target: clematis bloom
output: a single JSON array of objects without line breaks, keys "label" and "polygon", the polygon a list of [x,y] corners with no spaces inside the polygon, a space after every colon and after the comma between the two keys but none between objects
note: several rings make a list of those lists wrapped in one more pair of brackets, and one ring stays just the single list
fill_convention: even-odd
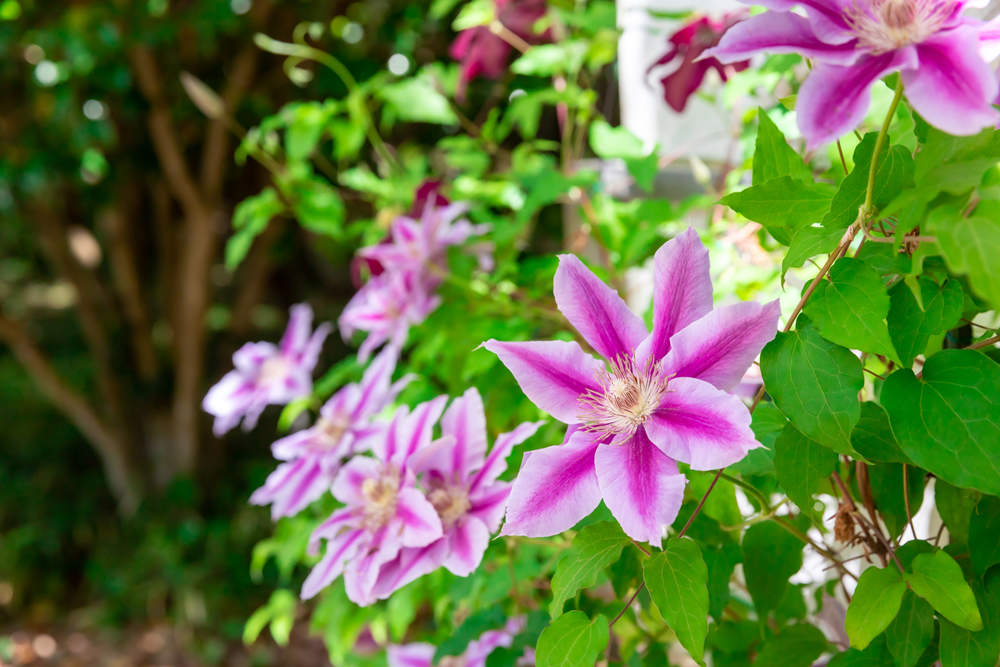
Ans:
[{"label": "clematis bloom", "polygon": [[291,307],[289,323],[278,346],[268,342],[246,343],[233,354],[234,368],[207,392],[201,407],[216,418],[212,429],[217,437],[230,430],[242,421],[245,429],[252,429],[267,405],[276,404],[281,405],[309,394],[312,387],[311,374],[317,362],[323,343],[331,328],[326,322],[310,334],[313,316],[312,310],[308,304],[299,304]]},{"label": "clematis bloom", "polygon": [[257,505],[271,505],[272,519],[295,515],[329,489],[343,460],[364,448],[368,439],[384,431],[385,425],[372,423],[372,418],[393,401],[410,379],[406,378],[392,384],[391,378],[396,365],[396,350],[388,348],[376,357],[366,370],[360,383],[349,383],[331,397],[320,410],[320,416],[312,426],[280,439],[271,446],[276,459],[283,461],[268,477],[264,485],[252,494],[250,502]]},{"label": "clematis bloom", "polygon": [[705,16],[690,20],[668,38],[669,48],[660,58],[649,67],[647,74],[653,70],[679,59],[680,61],[674,69],[660,79],[665,102],[677,112],[682,112],[686,107],[688,100],[700,87],[707,73],[712,69],[716,70],[723,81],[727,81],[730,71],[743,71],[750,65],[748,60],[737,61],[726,67],[719,60],[709,57],[701,58],[702,53],[716,44],[728,28],[741,18],[743,14],[725,14],[720,20]]},{"label": "clematis bloom", "polygon": [[371,447],[375,457],[355,456],[341,468],[332,485],[332,494],[346,506],[336,511],[314,531],[310,539],[310,551],[317,552],[321,540],[326,540],[326,553],[305,580],[301,593],[303,599],[311,598],[343,573],[348,598],[362,606],[370,604],[375,600],[373,589],[382,566],[396,557],[401,548],[426,546],[442,536],[442,525],[435,508],[414,485],[414,476],[408,465],[409,459],[417,449],[429,444],[433,426],[440,416],[447,398],[443,396],[419,405],[411,411],[402,406],[396,413],[383,438],[376,438]]},{"label": "clematis bloom", "polygon": [[460,576],[468,576],[478,567],[488,546],[490,535],[498,529],[510,489],[510,482],[497,481],[497,477],[506,469],[506,460],[514,447],[533,435],[544,422],[528,422],[518,425],[513,431],[499,435],[488,455],[486,424],[482,400],[475,387],[453,402],[442,418],[442,437],[414,454],[409,467],[420,476],[428,499],[437,511],[443,527],[443,538],[425,547],[403,549],[395,560],[384,567],[375,588],[377,597],[383,598],[410,582],[442,566]]},{"label": "clematis bloom", "polygon": [[740,460],[750,449],[759,446],[750,428],[750,415],[745,405],[728,391],[737,385],[764,345],[775,336],[779,308],[777,303],[742,302],[713,310],[708,255],[696,233],[690,229],[663,245],[654,256],[654,312],[652,332],[648,332],[642,319],[630,311],[622,299],[572,255],[561,255],[553,286],[558,308],[605,363],[589,355],[574,341],[506,342],[491,340],[484,343],[509,369],[528,398],[552,416],[570,425],[564,444],[527,453],[509,496],[503,533],[540,537],[564,531],[594,510],[602,498],[625,532],[634,539],[659,546],[665,527],[672,523],[680,507],[686,481],[676,468],[678,459],[697,471],[721,468]]},{"label": "clematis bloom", "polygon": [[[877,79],[899,71],[905,94],[912,107],[929,123],[950,134],[969,135],[996,124],[1000,115],[990,106],[998,91],[997,78],[980,51],[982,40],[988,40],[988,24],[963,15],[965,0],[753,0],[771,10],[734,25],[706,55],[724,62],[735,62],[758,52],[799,53],[815,61],[813,68],[800,90],[795,104],[800,128],[811,148],[833,140],[855,127],[865,115],[870,101],[869,88]],[[805,16],[789,11],[797,6],[804,8]]]}]

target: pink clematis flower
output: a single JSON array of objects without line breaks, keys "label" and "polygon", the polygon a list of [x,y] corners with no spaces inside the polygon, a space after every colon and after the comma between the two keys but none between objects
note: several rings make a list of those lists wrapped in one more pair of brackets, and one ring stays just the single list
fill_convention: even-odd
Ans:
[{"label": "pink clematis flower", "polygon": [[276,459],[283,461],[268,477],[264,485],[251,494],[250,503],[258,505],[271,505],[272,519],[293,515],[317,499],[329,489],[344,459],[363,449],[367,440],[383,432],[385,425],[372,422],[372,418],[393,401],[409,380],[409,376],[392,384],[391,379],[396,364],[396,350],[389,347],[375,358],[365,372],[361,382],[346,385],[330,398],[320,410],[320,417],[312,426],[276,441],[271,448]]},{"label": "pink clematis flower", "polygon": [[[463,101],[468,82],[480,76],[490,79],[497,79],[505,72],[512,47],[506,40],[494,33],[490,26],[484,25],[462,31],[450,47],[450,56],[462,65],[456,98]],[[540,35],[533,31],[534,24],[545,15],[547,8],[546,0],[494,0],[496,20],[521,39],[529,43],[540,43],[549,40],[548,31]]]},{"label": "pink clematis flower", "polygon": [[336,511],[314,531],[310,539],[310,551],[317,551],[320,540],[326,539],[326,553],[304,582],[301,594],[303,599],[310,599],[343,573],[345,580],[345,590],[351,600],[362,606],[375,601],[372,591],[382,566],[397,556],[401,548],[426,546],[442,536],[442,525],[435,508],[414,485],[414,475],[407,464],[414,451],[429,444],[433,426],[440,416],[447,398],[442,396],[413,408],[412,412],[402,406],[396,413],[383,438],[376,439],[371,448],[376,457],[356,456],[343,466],[333,482],[332,493],[345,507]]},{"label": "pink clematis flower", "polygon": [[528,398],[555,418],[570,425],[564,444],[528,452],[512,487],[502,533],[540,537],[564,531],[594,510],[602,498],[625,532],[634,539],[659,546],[665,527],[672,523],[682,503],[685,478],[678,472],[677,459],[697,470],[718,469],[734,463],[758,444],[750,428],[750,415],[743,402],[726,392],[736,386],[764,344],[774,337],[779,310],[777,303],[742,302],[713,310],[708,254],[694,230],[689,230],[663,245],[655,254],[653,332],[649,333],[642,319],[630,311],[622,299],[572,255],[561,255],[553,291],[560,311],[608,365],[586,354],[576,342],[503,342],[491,340],[483,344],[507,366]]},{"label": "pink clematis flower", "polygon": [[[438,198],[425,191],[425,202],[420,219],[401,215],[393,221],[387,241],[359,250],[357,258],[372,270],[372,278],[358,291],[345,308],[339,321],[342,334],[346,340],[356,331],[365,331],[369,334],[359,350],[359,358],[364,361],[374,349],[387,342],[398,349],[405,341],[410,327],[423,321],[439,305],[440,300],[434,293],[447,273],[447,248],[467,242],[470,237],[487,233],[490,225],[475,225],[460,217],[467,207],[463,204],[437,205]],[[492,246],[480,244],[475,250],[481,269],[492,269]]]},{"label": "pink clematis flower", "polygon": [[689,98],[698,90],[709,70],[715,69],[723,81],[727,80],[730,73],[745,70],[749,65],[749,60],[741,60],[727,67],[715,58],[699,58],[704,51],[716,45],[721,37],[728,28],[743,17],[743,13],[727,14],[718,20],[705,16],[694,19],[685,24],[669,38],[669,50],[648,68],[647,74],[654,69],[680,59],[676,68],[661,78],[665,102],[677,112],[682,112],[685,108]]},{"label": "pink clematis flower", "polygon": [[513,431],[499,435],[488,455],[486,424],[482,400],[476,388],[470,388],[448,408],[441,421],[443,436],[428,447],[417,451],[411,459],[410,468],[422,476],[422,484],[431,503],[437,511],[443,527],[443,538],[422,548],[403,549],[395,560],[384,567],[375,588],[376,597],[384,598],[408,583],[442,566],[460,576],[468,576],[478,567],[488,546],[490,535],[498,529],[510,489],[510,482],[497,481],[497,477],[506,469],[506,459],[514,447],[533,435],[544,422],[528,422],[518,425]]},{"label": "pink clematis flower", "polygon": [[[510,647],[514,638],[524,628],[525,622],[524,617],[515,617],[508,620],[503,629],[486,631],[477,639],[470,642],[464,652],[459,656],[454,657],[454,662],[447,663],[469,667],[485,667],[486,661],[490,654],[499,647]],[[412,643],[404,645],[390,645],[387,649],[388,667],[433,667],[432,659],[436,650],[433,645],[425,643]],[[517,665],[534,665],[534,659],[528,662],[519,660]]]},{"label": "pink clematis flower", "polygon": [[[811,148],[833,140],[855,127],[865,115],[870,101],[869,87],[877,80],[898,70],[909,103],[929,124],[954,135],[970,135],[995,124],[1000,115],[990,106],[998,91],[997,78],[980,51],[987,24],[961,14],[967,2],[960,0],[753,0],[771,10],[737,24],[724,35],[718,46],[705,53],[723,62],[735,62],[762,50],[775,53],[796,52],[814,60],[815,65],[799,91],[796,104],[799,126]],[[789,11],[798,5],[805,10],[805,16]]]},{"label": "pink clematis flower", "polygon": [[312,309],[306,303],[291,307],[289,323],[278,346],[268,342],[246,343],[233,354],[234,368],[207,392],[201,407],[215,417],[213,431],[217,437],[234,428],[242,419],[245,430],[253,428],[266,406],[273,404],[280,405],[309,394],[312,387],[311,374],[317,362],[322,345],[331,328],[327,323],[322,324],[310,335],[313,316]]}]

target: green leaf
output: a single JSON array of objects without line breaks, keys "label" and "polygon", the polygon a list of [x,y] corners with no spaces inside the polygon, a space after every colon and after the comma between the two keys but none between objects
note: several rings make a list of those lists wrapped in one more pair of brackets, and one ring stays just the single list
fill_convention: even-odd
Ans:
[{"label": "green leaf", "polygon": [[782,280],[789,269],[802,266],[809,259],[817,255],[831,252],[838,246],[843,235],[843,230],[826,228],[818,225],[810,225],[797,229],[790,243],[788,251],[782,261],[781,272]]},{"label": "green leaf", "polygon": [[897,615],[906,589],[906,584],[895,566],[884,568],[869,567],[861,575],[846,614],[845,629],[852,646],[860,650],[865,649],[871,641],[885,630]]},{"label": "green leaf", "polygon": [[949,268],[957,274],[968,275],[972,291],[1000,308],[1000,219],[978,215],[966,217],[947,207],[941,207],[931,212],[926,221],[926,233],[935,237]]},{"label": "green leaf", "polygon": [[694,659],[699,662],[703,660],[705,639],[708,632],[707,620],[709,609],[708,572],[697,543],[689,538],[670,538],[661,553],[656,554],[644,563],[644,580],[651,597],[664,619],[677,636],[678,640]]},{"label": "green leaf", "polygon": [[[868,465],[869,481],[874,502],[886,525],[891,537],[895,537],[903,533],[907,524],[907,509],[903,491],[903,465],[894,463],[880,463]],[[906,467],[909,507],[911,517],[917,513],[922,503],[924,492],[925,472],[913,466]]]},{"label": "green leaf", "polygon": [[828,648],[828,643],[822,632],[815,626],[805,623],[801,623],[784,628],[780,633],[765,642],[753,663],[754,667],[808,667]]},{"label": "green leaf", "polygon": [[395,117],[403,121],[449,125],[458,123],[458,117],[452,109],[446,97],[437,89],[429,76],[417,76],[403,79],[397,82],[377,87],[375,94],[388,105]]},{"label": "green leaf", "polygon": [[742,546],[744,557],[744,570],[747,586],[760,619],[764,619],[769,611],[775,609],[783,597],[789,578],[802,567],[802,543],[772,520],[751,525],[744,534]]},{"label": "green leaf", "polygon": [[536,664],[540,667],[575,667],[594,664],[598,656],[605,648],[609,638],[608,621],[603,615],[599,615],[591,621],[583,611],[571,611],[554,620],[539,636],[536,651]]},{"label": "green leaf", "polygon": [[808,514],[813,514],[813,494],[819,491],[821,482],[835,470],[837,461],[837,454],[829,449],[802,435],[792,424],[788,424],[775,443],[774,465],[778,481],[789,497],[798,507]]},{"label": "green leaf", "polygon": [[861,403],[861,415],[851,434],[851,442],[856,451],[869,461],[884,462],[911,463],[909,459],[901,450],[893,435],[888,416],[883,408],[876,403],[869,401]]},{"label": "green leaf", "polygon": [[1000,572],[987,577],[985,584],[976,583],[974,587],[979,606],[983,613],[983,631],[973,632],[959,627],[944,619],[940,622],[940,657],[942,667],[994,667],[1000,654]]},{"label": "green leaf", "polygon": [[747,218],[763,225],[778,242],[788,246],[797,230],[819,220],[829,207],[833,192],[831,186],[820,183],[805,183],[788,176],[783,176],[726,196],[720,201]]},{"label": "green leaf", "polygon": [[902,450],[914,463],[954,485],[974,488],[989,494],[1000,494],[1000,365],[984,355],[973,350],[944,350],[928,358],[923,369],[923,377],[919,379],[909,370],[903,369],[891,374],[882,387],[881,401],[887,412],[894,432]]},{"label": "green leaf", "polygon": [[[830,205],[829,211],[822,220],[822,226],[831,229],[844,230],[858,218],[860,208],[864,203],[872,154],[877,137],[876,133],[868,133],[854,151],[854,168],[842,182]],[[877,170],[873,200],[874,205],[880,209],[913,182],[914,162],[908,151],[903,146],[893,146],[882,153]]]},{"label": "green leaf", "polygon": [[289,590],[279,589],[274,591],[266,604],[254,612],[247,621],[244,629],[243,638],[244,644],[251,644],[255,642],[264,628],[269,626],[273,638],[278,645],[283,646],[287,644],[298,603],[298,597]]},{"label": "green leaf", "polygon": [[595,585],[599,574],[609,565],[618,559],[624,546],[631,542],[615,522],[604,521],[584,527],[574,538],[571,548],[559,562],[551,581],[551,586],[553,598],[549,606],[550,616],[554,619],[561,615],[566,601],[576,595],[579,590]]},{"label": "green leaf", "polygon": [[761,370],[765,385],[778,406],[803,434],[839,453],[854,454],[850,441],[851,432],[861,415],[857,394],[864,384],[860,361],[849,351],[826,340],[810,327],[801,327],[798,331],[779,333],[763,350],[761,356]]},{"label": "green leaf", "polygon": [[751,427],[756,438],[763,446],[752,450],[740,461],[730,466],[729,469],[743,476],[754,475],[769,475],[774,473],[773,452],[774,443],[783,430],[788,421],[782,412],[772,403],[760,403],[754,411],[752,417]]},{"label": "green leaf", "polygon": [[312,153],[320,139],[330,113],[318,103],[300,103],[286,109],[287,115],[291,116],[288,122],[285,138],[285,150],[289,160],[304,160]]},{"label": "green leaf", "polygon": [[960,567],[950,555],[940,549],[931,553],[918,555],[913,560],[910,571],[906,575],[906,580],[912,590],[930,603],[938,613],[959,626],[974,631],[982,629],[982,621],[973,592],[965,580]]},{"label": "green leaf", "polygon": [[980,576],[996,563],[1000,563],[1000,498],[993,496],[986,496],[981,499],[971,514],[968,531],[968,541],[973,571]]},{"label": "green leaf", "polygon": [[788,176],[794,179],[809,182],[813,180],[811,171],[802,158],[787,142],[783,134],[762,108],[758,108],[758,126],[752,164],[752,185],[758,185],[773,179]]},{"label": "green leaf", "polygon": [[549,623],[548,615],[543,611],[537,610],[528,614],[524,629],[516,635],[510,646],[498,647],[487,658],[485,667],[514,667],[523,655],[526,648],[535,646],[540,634]]},{"label": "green leaf", "polygon": [[954,327],[961,317],[964,304],[964,297],[960,282],[950,279],[939,285],[926,276],[920,276],[919,283],[922,305],[918,302],[909,286],[901,282],[890,290],[891,304],[888,315],[889,332],[895,348],[899,354],[903,367],[911,367],[915,357],[925,352],[931,335],[943,333]]},{"label": "green leaf", "polygon": [[828,667],[883,667],[891,663],[893,659],[889,655],[883,637],[874,641],[863,651],[852,648],[833,657],[828,664]]},{"label": "green leaf", "polygon": [[836,261],[829,271],[829,280],[820,281],[803,310],[814,323],[824,338],[845,347],[895,358],[896,353],[890,340],[886,320],[889,311],[890,299],[877,272],[865,263],[857,259],[845,257]]},{"label": "green leaf", "polygon": [[589,45],[584,40],[565,40],[554,44],[545,44],[533,46],[511,64],[510,68],[513,73],[547,77],[557,74],[577,72],[581,67]]},{"label": "green leaf", "polygon": [[589,138],[590,145],[595,154],[603,158],[640,158],[649,154],[650,150],[644,146],[642,140],[625,127],[613,127],[603,119],[597,119],[590,125]]},{"label": "green leaf", "polygon": [[933,611],[929,605],[908,590],[905,594],[897,616],[886,631],[887,646],[897,667],[914,667],[926,649],[930,644],[934,634],[934,622]]},{"label": "green leaf", "polygon": [[468,646],[469,642],[477,638],[485,632],[492,629],[497,629],[503,626],[506,621],[506,616],[499,607],[494,606],[475,613],[466,618],[458,628],[448,638],[438,645],[433,657],[433,663],[438,664],[444,656],[454,656],[461,655]]},{"label": "green leaf", "polygon": [[961,545],[968,544],[970,537],[970,521],[973,510],[981,498],[981,494],[976,490],[958,488],[938,478],[935,483],[935,501],[938,512],[948,529],[950,544]]},{"label": "green leaf", "polygon": [[487,25],[493,21],[495,17],[495,3],[490,0],[472,0],[464,5],[459,12],[452,24],[452,30],[458,32],[481,26]]},{"label": "green leaf", "polygon": [[316,234],[336,239],[342,235],[344,221],[346,214],[344,203],[337,190],[317,178],[309,177],[286,185],[293,203],[293,211],[301,226]]},{"label": "green leaf", "polygon": [[728,538],[717,544],[702,544],[702,555],[708,570],[709,606],[709,613],[717,620],[721,619],[725,608],[730,598],[729,584],[736,565],[742,560],[742,553],[737,543]]},{"label": "green leaf", "polygon": [[274,188],[268,187],[257,194],[247,198],[238,204],[233,213],[233,226],[236,232],[227,242],[225,250],[225,264],[228,270],[233,270],[242,262],[256,237],[266,229],[271,219],[285,211],[285,206]]}]

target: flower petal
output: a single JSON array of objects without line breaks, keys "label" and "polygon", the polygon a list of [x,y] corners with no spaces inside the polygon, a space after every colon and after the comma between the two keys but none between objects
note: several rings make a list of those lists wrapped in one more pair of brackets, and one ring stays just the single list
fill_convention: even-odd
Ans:
[{"label": "flower petal", "polygon": [[454,480],[460,480],[464,482],[470,471],[481,464],[485,457],[487,448],[486,422],[482,400],[476,388],[469,388],[462,396],[454,400],[442,417],[441,421],[442,431],[446,436],[450,436],[455,440],[448,459],[438,470],[447,476],[451,475]]},{"label": "flower petal", "polygon": [[412,643],[404,645],[391,645],[386,648],[387,655],[388,667],[433,667],[432,662],[436,649],[433,645],[425,643]]},{"label": "flower petal", "polygon": [[742,459],[749,450],[759,445],[750,427],[751,418],[748,410],[739,398],[724,392],[701,380],[679,377],[669,383],[667,393],[661,406],[644,425],[648,438],[667,456],[689,464],[694,470],[712,470],[726,467]]},{"label": "flower petal", "polygon": [[600,445],[595,456],[597,476],[604,502],[629,537],[659,547],[665,530],[675,519],[682,503],[686,478],[678,472],[676,463],[657,448],[640,428],[631,439],[620,445]]},{"label": "flower petal", "polygon": [[382,566],[373,589],[374,596],[378,599],[386,599],[394,592],[411,582],[441,567],[448,551],[448,539],[443,537],[428,545],[416,548],[403,548],[396,557]]},{"label": "flower petal", "polygon": [[442,536],[442,525],[439,517],[433,506],[420,491],[412,487],[400,489],[397,498],[396,514],[402,523],[403,529],[400,540],[403,547],[421,547],[431,543]]},{"label": "flower petal", "polygon": [[490,532],[496,532],[504,513],[505,505],[510,493],[511,483],[507,482],[497,482],[486,486],[479,486],[475,493],[470,493],[470,505],[467,514],[480,520],[489,528]]},{"label": "flower petal", "polygon": [[478,567],[489,544],[490,532],[485,524],[478,519],[466,516],[454,524],[447,535],[449,546],[448,554],[443,564],[451,572],[459,576],[468,576]]},{"label": "flower petal", "polygon": [[313,314],[312,307],[308,303],[295,304],[290,309],[290,314],[288,323],[279,345],[282,355],[290,358],[298,357],[306,346],[310,336]]},{"label": "flower petal", "polygon": [[382,463],[370,457],[362,456],[355,456],[342,467],[332,483],[332,492],[335,498],[346,505],[361,505],[366,501],[362,491],[362,486],[365,480],[377,478],[382,468]]},{"label": "flower petal", "polygon": [[325,555],[312,570],[303,584],[300,595],[303,600],[310,599],[336,579],[344,570],[346,564],[356,553],[360,544],[360,539],[365,532],[359,530],[350,530],[342,533],[328,542]]},{"label": "flower petal", "polygon": [[389,427],[386,437],[375,441],[372,445],[373,451],[380,460],[394,464],[401,468],[406,466],[408,459],[417,449],[430,443],[433,426],[439,419],[447,401],[447,396],[439,396],[429,401],[419,404],[409,413],[403,406],[398,409]]},{"label": "flower petal", "polygon": [[754,0],[753,4],[759,5],[772,10],[787,11],[799,6],[804,8],[809,19],[813,30],[822,40],[831,44],[842,43],[853,39],[854,35],[845,19],[847,9],[854,5],[855,0]]},{"label": "flower petal", "polygon": [[843,41],[840,35],[828,32],[833,42],[824,41],[814,32],[818,25],[799,15],[790,12],[770,11],[749,18],[734,25],[725,32],[717,45],[705,51],[701,58],[713,57],[724,63],[738,62],[760,52],[775,53],[797,53],[824,63],[847,65],[857,61],[859,54],[853,41]]},{"label": "flower petal", "polygon": [[866,55],[852,65],[843,66],[821,62],[816,64],[801,87],[797,98],[796,107],[799,128],[807,140],[807,147],[811,149],[835,140],[855,127],[863,118],[870,104],[870,85],[885,75],[916,64],[916,54],[911,46],[879,55]]},{"label": "flower petal", "polygon": [[308,457],[281,464],[270,474],[264,484],[251,495],[249,502],[256,505],[264,505],[271,504],[272,521],[284,516],[292,516],[322,496],[330,487],[333,475],[324,470],[320,461],[312,457]]},{"label": "flower petal", "polygon": [[723,390],[728,390],[739,383],[747,369],[760,352],[763,346],[775,336],[779,309],[777,300],[765,305],[749,301],[734,304],[716,309],[671,337],[671,350],[664,359],[664,373],[671,376],[697,378],[710,383]]},{"label": "flower petal", "polygon": [[669,339],[674,334],[712,310],[712,285],[709,269],[708,252],[693,229],[689,229],[662,245],[654,255],[654,306],[653,331],[640,345],[636,353],[637,360],[644,361],[652,356],[655,361],[660,360],[670,349]]},{"label": "flower petal", "polygon": [[917,68],[904,70],[901,75],[906,96],[916,111],[930,124],[952,135],[970,135],[997,124],[1000,114],[991,106],[998,93],[997,76],[981,55],[977,31],[968,25],[932,36],[915,47],[920,62]]},{"label": "flower petal", "polygon": [[594,453],[598,446],[585,432],[579,432],[568,443],[533,451],[525,455],[520,471],[513,483],[507,505],[506,520],[501,534],[534,537],[547,537],[567,530],[593,511],[600,502],[601,494],[594,468]]},{"label": "flower petal", "polygon": [[590,390],[598,390],[597,375],[605,369],[602,363],[584,352],[577,343],[560,341],[505,342],[490,339],[481,346],[497,355],[502,363],[510,370],[525,395],[537,406],[559,420],[569,424],[576,423],[580,412],[579,397]]},{"label": "flower petal", "polygon": [[491,483],[506,470],[506,460],[515,445],[520,444],[535,434],[545,421],[520,423],[513,431],[499,434],[483,465],[475,475],[470,485],[470,493],[475,493],[482,485]]},{"label": "flower petal", "polygon": [[390,397],[391,378],[395,369],[398,353],[394,347],[388,346],[374,358],[366,370],[360,383],[360,391],[351,413],[353,419],[360,419],[377,413],[394,397]]},{"label": "flower petal", "polygon": [[648,333],[641,318],[632,312],[618,294],[599,279],[574,255],[564,254],[559,257],[560,261],[554,280],[554,296],[558,308],[597,353],[609,359],[631,354]]}]

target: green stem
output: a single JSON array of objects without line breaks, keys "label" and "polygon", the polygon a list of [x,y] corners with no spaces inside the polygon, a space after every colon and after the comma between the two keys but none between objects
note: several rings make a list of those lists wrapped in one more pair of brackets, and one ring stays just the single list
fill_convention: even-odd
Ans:
[{"label": "green stem", "polygon": [[889,128],[903,94],[903,85],[901,79],[897,84],[894,96],[877,138],[871,159],[864,203],[862,209],[862,215],[867,220],[873,218],[876,212],[872,210],[875,180],[880,155],[887,138]]}]

